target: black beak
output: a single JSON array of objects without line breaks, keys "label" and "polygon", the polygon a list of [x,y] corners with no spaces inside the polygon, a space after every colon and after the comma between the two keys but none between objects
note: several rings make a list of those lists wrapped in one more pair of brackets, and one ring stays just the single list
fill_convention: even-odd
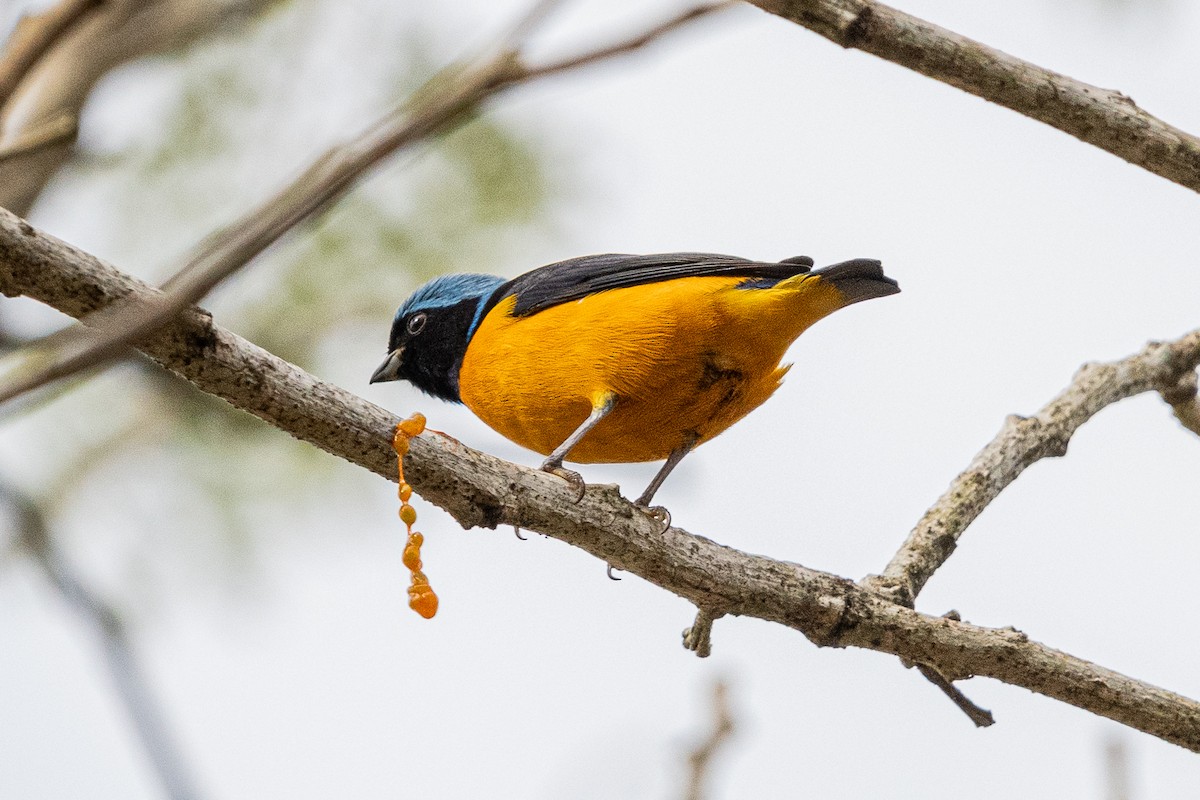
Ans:
[{"label": "black beak", "polygon": [[390,353],[385,361],[375,370],[370,379],[369,383],[373,384],[383,382],[395,381],[400,379],[399,372],[402,365],[402,360],[403,348],[398,348]]}]

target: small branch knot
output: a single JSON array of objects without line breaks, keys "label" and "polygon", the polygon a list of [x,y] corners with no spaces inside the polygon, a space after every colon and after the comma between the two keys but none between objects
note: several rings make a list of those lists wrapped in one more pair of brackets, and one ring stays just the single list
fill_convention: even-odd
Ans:
[{"label": "small branch knot", "polygon": [[843,47],[850,49],[857,49],[870,38],[870,27],[873,16],[873,9],[869,6],[864,6],[844,32],[841,43]]},{"label": "small branch knot", "polygon": [[1190,402],[1196,398],[1198,393],[1198,376],[1196,371],[1188,371],[1174,385],[1161,388],[1160,392],[1164,400],[1170,405],[1174,407]]},{"label": "small branch knot", "polygon": [[1027,643],[1029,640],[1028,634],[1012,626],[1008,626],[999,630],[999,634],[1005,638],[1017,643]]},{"label": "small branch knot", "polygon": [[682,632],[683,645],[685,649],[693,651],[699,658],[707,658],[711,653],[711,634],[714,621],[725,615],[725,613],[697,606],[697,613],[693,625]]},{"label": "small branch knot", "polygon": [[1118,90],[1109,90],[1109,98],[1115,102],[1120,103],[1134,109],[1138,108],[1136,101],[1130,96]]}]

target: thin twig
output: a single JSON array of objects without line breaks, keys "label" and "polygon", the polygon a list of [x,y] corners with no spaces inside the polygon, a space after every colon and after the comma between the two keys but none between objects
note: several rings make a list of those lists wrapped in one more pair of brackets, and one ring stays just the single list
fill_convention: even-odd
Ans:
[{"label": "thin twig", "polygon": [[917,670],[925,677],[947,695],[956,706],[978,727],[987,727],[992,725],[995,721],[991,712],[978,706],[968,698],[949,680],[944,677],[934,668],[924,664],[915,664]]},{"label": "thin twig", "polygon": [[537,66],[524,67],[522,75],[525,80],[553,75],[569,71],[641,49],[694,20],[740,4],[740,0],[722,0],[722,1],[694,7],[623,41],[585,53]]},{"label": "thin twig", "polygon": [[[916,664],[902,659],[903,666],[916,668],[920,674],[946,695],[977,727],[987,727],[994,724],[994,718],[990,711],[979,706],[972,701],[948,679],[940,673],[937,669],[926,664]],[[943,615],[943,618],[961,621],[959,612],[952,610]]]},{"label": "thin twig", "polygon": [[[414,439],[405,462],[406,477],[423,499],[444,508],[464,527],[514,525],[560,540],[661,587],[697,606],[778,623],[800,632],[818,645],[866,648],[930,666],[951,681],[971,676],[989,677],[1054,698],[1200,753],[1200,703],[1034,642],[1016,630],[988,628],[918,613],[843,578],[788,562],[742,552],[674,527],[664,530],[608,486],[592,485],[578,504],[564,482],[541,471],[515,465],[474,450],[442,434],[428,432]],[[194,385],[300,439],[394,481],[397,476],[392,437],[399,418],[345,390],[322,381],[213,323],[209,315],[192,308],[159,333],[138,343],[141,350]],[[155,290],[90,255],[40,232],[0,209],[0,293],[28,295],[77,318],[120,299],[153,297]],[[1200,363],[1200,330],[1158,348],[1177,376]]]},{"label": "thin twig", "polygon": [[[28,354],[29,369],[16,371],[0,384],[0,403],[77,372],[105,363],[125,353],[124,347],[164,325],[291,230],[340,198],[373,167],[401,150],[460,123],[484,101],[514,86],[638,50],[690,21],[732,5],[724,2],[688,10],[624,41],[566,59],[537,66],[525,66],[517,49],[507,49],[465,68],[457,64],[441,72],[402,106],[392,111],[349,142],[331,149],[290,185],[272,199],[212,239],[183,268],[162,285],[163,293],[145,302],[114,307],[86,321],[88,327],[73,327],[47,338]],[[543,19],[544,5],[538,4],[528,19]],[[529,24],[517,27],[528,34]]]},{"label": "thin twig", "polygon": [[702,742],[698,744],[688,756],[689,775],[683,800],[702,800],[707,796],[706,783],[708,777],[711,773],[714,760],[722,746],[735,732],[735,722],[730,708],[727,683],[718,680],[713,687],[712,698],[713,725],[711,730]]},{"label": "thin twig", "polygon": [[140,742],[166,793],[173,800],[197,800],[200,796],[160,704],[152,691],[136,655],[125,626],[116,610],[85,585],[55,546],[52,533],[43,513],[32,497],[5,482],[0,482],[0,501],[11,508],[16,518],[21,545],[40,566],[50,584],[96,635],[102,646],[109,673],[119,696],[137,732]]},{"label": "thin twig", "polygon": [[[973,703],[971,699],[966,696],[954,682],[928,664],[914,663],[901,658],[900,662],[906,667],[916,667],[918,672],[927,680],[950,699],[967,717],[978,728],[985,728],[996,722],[995,717],[991,717],[991,711]],[[952,619],[957,622],[962,621],[962,617],[955,609],[941,615],[943,619]]]},{"label": "thin twig", "polygon": [[841,46],[861,50],[1010,109],[1058,129],[1155,174],[1195,191],[1200,191],[1200,138],[1166,123],[1138,107],[1132,99],[1121,92],[1096,87],[1025,61],[873,0],[749,0],[765,10],[799,24]]},{"label": "thin twig", "polygon": [[956,549],[957,541],[982,511],[1029,466],[1044,458],[1065,455],[1069,441],[1079,427],[1109,405],[1129,397],[1165,386],[1174,386],[1196,366],[1195,352],[1200,349],[1200,331],[1195,331],[1172,343],[1150,343],[1140,352],[1119,361],[1084,365],[1064,391],[1031,417],[1009,416],[998,435],[984,447],[922,518],[881,574],[866,577],[863,584],[910,608],[926,583]]}]

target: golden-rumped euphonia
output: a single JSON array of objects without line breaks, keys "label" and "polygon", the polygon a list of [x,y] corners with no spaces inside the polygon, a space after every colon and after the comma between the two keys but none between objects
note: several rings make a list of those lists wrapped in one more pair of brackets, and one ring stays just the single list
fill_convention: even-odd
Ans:
[{"label": "golden-rumped euphonia", "polygon": [[387,358],[371,377],[371,383],[404,379],[430,395],[466,405],[489,426],[516,443],[547,456],[541,468],[583,487],[581,476],[562,467],[564,459],[579,463],[667,461],[635,503],[646,508],[667,475],[691,449],[717,435],[765,401],[778,387],[789,366],[779,364],[790,344],[814,322],[847,305],[900,292],[897,282],[885,276],[878,260],[857,259],[812,271],[813,259],[799,256],[771,264],[704,252],[648,255],[605,254],[581,257],[544,266],[510,280],[482,274],[455,274],[436,278],[416,290],[398,310],[391,328]]}]

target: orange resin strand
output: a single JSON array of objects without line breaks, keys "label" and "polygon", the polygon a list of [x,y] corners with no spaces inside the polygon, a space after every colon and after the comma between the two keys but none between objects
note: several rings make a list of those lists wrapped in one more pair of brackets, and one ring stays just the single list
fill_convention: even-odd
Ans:
[{"label": "orange resin strand", "polygon": [[399,487],[398,493],[401,503],[399,517],[406,526],[408,535],[402,558],[403,564],[411,571],[412,579],[408,592],[410,607],[424,618],[431,618],[437,613],[438,599],[422,570],[420,551],[424,538],[422,534],[412,530],[417,518],[416,510],[409,502],[413,492],[412,487],[405,481],[403,471],[403,459],[409,450],[410,439],[425,431],[425,416],[417,412],[397,425],[392,445],[398,457]]}]

